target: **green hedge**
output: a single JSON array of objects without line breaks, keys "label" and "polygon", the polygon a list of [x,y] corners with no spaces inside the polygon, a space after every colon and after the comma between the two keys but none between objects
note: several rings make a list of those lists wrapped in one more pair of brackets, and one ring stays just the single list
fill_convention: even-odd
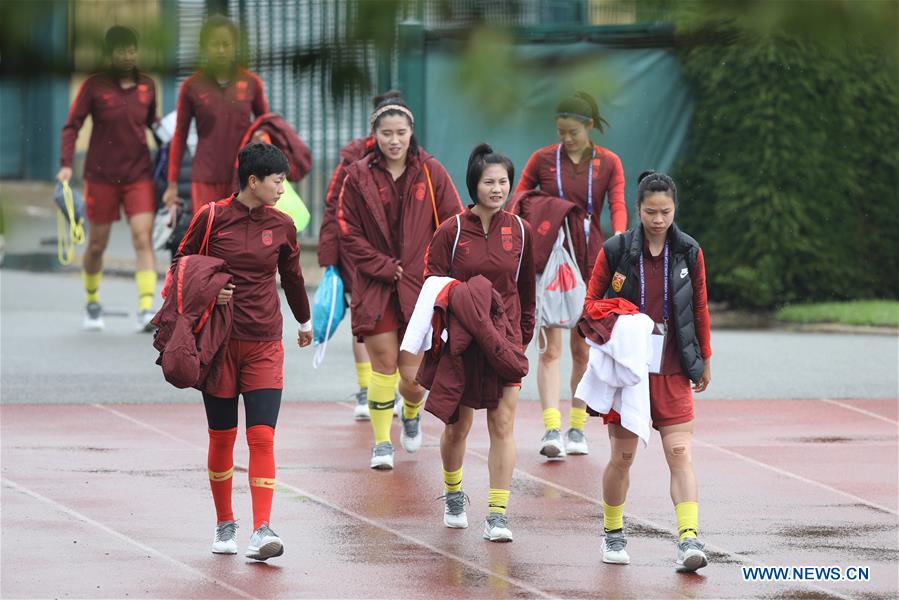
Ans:
[{"label": "green hedge", "polygon": [[839,299],[899,297],[899,92],[894,65],[874,51],[855,46],[836,48],[784,36],[751,36],[720,30],[716,33],[735,36],[724,43],[696,44],[682,51],[683,66],[697,99],[686,153],[674,173],[681,192],[680,223],[704,245],[711,297],[743,308],[770,308],[793,302]]}]

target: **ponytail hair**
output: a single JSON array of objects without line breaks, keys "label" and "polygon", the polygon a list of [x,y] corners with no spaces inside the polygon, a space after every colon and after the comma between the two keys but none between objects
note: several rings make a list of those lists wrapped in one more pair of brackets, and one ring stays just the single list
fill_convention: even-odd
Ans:
[{"label": "ponytail hair", "polygon": [[668,193],[672,198],[676,207],[678,204],[677,191],[676,186],[672,178],[666,174],[657,172],[653,170],[648,170],[643,172],[639,175],[637,180],[638,186],[637,206],[640,207],[646,194],[653,193]]},{"label": "ponytail hair", "polygon": [[466,177],[466,184],[471,200],[476,204],[478,203],[477,188],[481,177],[487,165],[497,164],[502,166],[506,169],[511,189],[514,182],[514,166],[511,160],[503,154],[494,152],[493,148],[488,143],[480,143],[474,148],[469,156]]},{"label": "ponytail hair", "polygon": [[556,109],[557,118],[573,118],[585,124],[592,119],[593,125],[600,133],[604,133],[605,128],[609,126],[608,121],[603,118],[599,112],[597,102],[588,92],[578,91],[573,96],[566,99],[559,103]]}]

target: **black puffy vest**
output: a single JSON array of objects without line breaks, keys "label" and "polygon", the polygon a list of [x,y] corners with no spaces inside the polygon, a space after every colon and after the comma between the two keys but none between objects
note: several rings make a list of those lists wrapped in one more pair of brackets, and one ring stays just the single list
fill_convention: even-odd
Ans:
[{"label": "black puffy vest", "polygon": [[[698,382],[703,374],[704,364],[695,328],[694,317],[692,276],[700,248],[698,242],[672,224],[668,232],[670,254],[669,269],[670,294],[673,324],[669,329],[674,331],[683,370],[693,382]],[[622,297],[639,306],[639,255],[643,248],[644,240],[642,224],[606,241],[603,246],[611,277],[617,272],[626,277],[621,290],[617,293],[610,285],[606,298]]]}]

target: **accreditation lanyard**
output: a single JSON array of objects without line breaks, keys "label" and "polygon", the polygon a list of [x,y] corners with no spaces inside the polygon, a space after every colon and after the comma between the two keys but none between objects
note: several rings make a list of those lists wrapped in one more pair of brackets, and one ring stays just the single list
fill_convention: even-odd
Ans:
[{"label": "accreditation lanyard", "polygon": [[[663,309],[664,322],[666,326],[669,318],[669,242],[666,240],[663,250],[663,255],[664,271],[663,275],[664,283],[664,289],[663,296],[664,300]],[[645,281],[644,258],[642,250],[639,259],[640,281],[640,310],[645,314],[646,310],[645,293]]]},{"label": "accreditation lanyard", "polygon": [[[593,205],[593,169],[596,152],[594,145],[589,166],[588,175],[587,208],[587,218],[584,219],[584,224],[585,236],[589,242],[590,232],[590,221],[592,217]],[[556,159],[556,173],[558,192],[560,198],[565,198],[562,183],[561,153],[562,147],[562,143],[557,146]]]}]

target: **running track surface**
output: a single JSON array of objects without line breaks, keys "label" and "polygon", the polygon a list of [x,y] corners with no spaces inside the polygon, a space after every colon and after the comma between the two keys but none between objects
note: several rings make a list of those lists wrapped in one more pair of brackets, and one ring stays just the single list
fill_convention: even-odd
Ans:
[{"label": "running track surface", "polygon": [[[448,530],[442,526],[442,482],[437,442],[442,425],[429,414],[424,418],[425,446],[412,456],[398,446],[395,472],[372,472],[368,467],[371,434],[368,422],[353,422],[349,403],[284,403],[275,440],[279,483],[274,502],[273,527],[285,541],[285,555],[264,565],[242,558],[252,524],[246,474],[246,444],[241,433],[236,453],[235,512],[241,522],[239,556],[214,556],[209,551],[215,520],[205,467],[206,433],[202,405],[2,405],[2,597],[6,598],[257,598],[280,597],[331,598],[385,597],[418,598],[598,597],[619,598],[897,598],[897,400],[699,401],[694,459],[700,484],[700,528],[712,564],[695,575],[675,574],[674,519],[659,438],[638,451],[626,511],[631,566],[602,565],[600,483],[609,445],[600,421],[588,422],[592,455],[547,463],[535,450],[542,432],[539,403],[521,402],[517,422],[518,459],[509,511],[515,542],[495,545],[480,539],[486,509],[488,441],[483,413],[476,416],[465,466],[464,485],[472,500],[469,530]],[[743,582],[741,565],[870,566],[869,582]]]}]

